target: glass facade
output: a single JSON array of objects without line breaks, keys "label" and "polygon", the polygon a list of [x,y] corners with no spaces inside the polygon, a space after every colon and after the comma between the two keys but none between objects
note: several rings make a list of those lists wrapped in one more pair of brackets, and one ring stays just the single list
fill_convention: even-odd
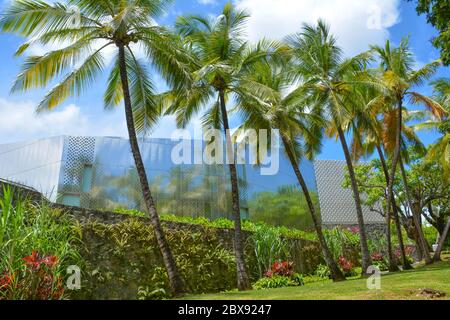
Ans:
[{"label": "glass facade", "polygon": [[[10,158],[21,157],[21,165],[0,171],[0,177],[24,177],[20,182],[42,191],[57,190],[57,196],[53,199],[61,203],[95,209],[113,210],[119,208],[145,210],[138,179],[128,140],[110,137],[61,137],[44,140],[32,147],[19,144],[13,148],[23,151],[8,154]],[[171,160],[172,150],[180,143],[165,139],[149,139],[140,141],[141,152],[148,176],[152,193],[160,213],[215,219],[223,217],[231,217],[231,203],[230,180],[227,165],[186,164],[176,165]],[[261,175],[259,167],[248,165],[238,165],[240,191],[241,213],[243,218],[275,224],[301,228],[309,228],[311,223],[305,200],[297,186],[297,182],[290,164],[281,151],[278,174],[268,176]],[[309,161],[302,161],[301,168],[314,199],[318,205],[314,167]],[[26,180],[34,175],[42,175],[39,182],[32,179],[31,185]],[[31,173],[26,177],[19,172],[28,167]],[[36,162],[31,155],[44,158]],[[0,169],[5,159],[0,157]],[[52,174],[46,174],[49,168],[53,168]]]},{"label": "glass facade", "polygon": [[11,181],[20,183],[33,188],[45,195],[50,200],[55,201],[57,197],[57,190],[62,164],[62,153],[65,137],[56,137],[54,138],[44,139],[31,142],[0,145],[0,178]]}]

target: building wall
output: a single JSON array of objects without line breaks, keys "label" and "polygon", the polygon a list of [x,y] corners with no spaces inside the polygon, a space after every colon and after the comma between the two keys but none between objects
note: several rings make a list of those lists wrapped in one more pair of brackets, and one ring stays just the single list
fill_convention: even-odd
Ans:
[{"label": "building wall", "polygon": [[29,142],[0,145],[0,178],[15,182],[20,183],[33,188],[40,192],[50,200],[55,201],[57,194],[57,189],[61,167],[62,153],[64,142],[64,137],[56,137]]},{"label": "building wall", "polygon": [[[347,189],[342,186],[346,172],[346,165],[345,161],[326,160],[321,160],[314,163],[321,211],[322,223],[329,226],[342,225],[353,225],[357,224],[357,218],[354,198],[351,189]],[[385,222],[383,218],[379,213],[373,212],[366,206],[362,206],[365,224],[384,224]],[[361,196],[364,197],[363,193]]]},{"label": "building wall", "polygon": [[[113,210],[119,207],[132,209],[145,210],[145,206],[142,200],[139,182],[127,139],[104,137],[93,138],[85,137],[67,137],[65,143],[63,159],[63,168],[59,186],[59,202],[87,208]],[[166,139],[149,139],[140,142],[141,153],[149,178],[151,190],[160,212],[186,216],[202,216],[212,219],[223,217],[231,217],[231,207],[230,180],[227,165],[174,165],[171,159],[172,149],[179,143]],[[255,217],[273,224],[280,224],[289,219],[303,223],[304,216],[298,216],[283,207],[282,194],[296,188],[297,182],[289,163],[281,152],[280,171],[274,176],[261,176],[259,167],[248,165],[238,165],[238,172],[240,179],[241,215],[246,218]],[[315,179],[312,163],[304,161],[301,166],[312,193],[316,194]],[[302,193],[296,193],[299,208],[304,204]],[[267,202],[263,210],[256,206],[261,199]]]},{"label": "building wall", "polygon": [[[127,139],[108,137],[58,137],[31,142],[0,146],[0,178],[9,179],[37,189],[55,202],[94,209],[113,210],[119,208],[145,210],[137,174]],[[174,165],[171,160],[171,152],[177,143],[167,139],[148,139],[140,142],[142,156],[145,164],[153,195],[160,213],[216,219],[222,217],[231,217],[231,207],[230,180],[227,165]],[[238,165],[238,172],[240,179],[241,216],[257,221],[264,221],[273,225],[285,225],[301,228],[310,228],[311,224],[309,212],[303,195],[299,188],[293,171],[283,152],[276,150],[281,155],[278,174],[267,176],[261,175],[261,168],[250,165]],[[313,163],[302,160],[301,169],[318,208],[318,200]]]}]

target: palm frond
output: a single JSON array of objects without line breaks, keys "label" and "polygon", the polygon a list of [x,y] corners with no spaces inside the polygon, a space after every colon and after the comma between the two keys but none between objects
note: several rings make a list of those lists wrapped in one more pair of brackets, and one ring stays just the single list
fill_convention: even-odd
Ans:
[{"label": "palm frond", "polygon": [[63,79],[64,80],[53,88],[38,105],[37,110],[39,112],[52,109],[64,102],[69,96],[78,95],[91,86],[96,76],[104,67],[104,59],[100,51],[109,44],[107,44],[89,56],[80,67],[76,69]]}]

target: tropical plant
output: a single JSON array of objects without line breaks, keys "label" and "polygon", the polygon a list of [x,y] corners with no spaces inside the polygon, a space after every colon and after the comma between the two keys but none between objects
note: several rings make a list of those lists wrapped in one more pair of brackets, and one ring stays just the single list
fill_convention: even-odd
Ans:
[{"label": "tropical plant", "polygon": [[274,63],[261,62],[254,65],[243,78],[243,83],[259,83],[237,97],[237,108],[244,120],[243,129],[249,128],[259,130],[278,130],[282,140],[284,149],[287,155],[302,191],[326,262],[332,272],[332,278],[337,281],[345,280],[336,263],[333,259],[322,232],[321,222],[312,197],[306,182],[300,170],[300,159],[305,154],[311,159],[320,147],[323,123],[320,112],[310,111],[303,102],[303,91],[295,90],[290,93],[286,92],[294,83],[295,77],[285,68],[280,67],[278,62]]},{"label": "tropical plant", "polygon": [[427,160],[432,161],[430,162],[436,161],[440,162],[443,169],[443,178],[445,183],[450,177],[450,79],[446,78],[441,78],[432,82],[433,90],[433,99],[439,103],[446,111],[445,117],[441,119],[434,117],[428,117],[427,121],[415,125],[414,128],[419,130],[428,129],[433,129],[442,135],[432,146],[428,151],[427,156]]},{"label": "tropical plant", "polygon": [[50,207],[45,203],[35,203],[23,198],[19,195],[14,196],[10,188],[4,188],[0,194],[0,299],[58,299],[70,296],[64,292],[62,283],[66,275],[66,268],[71,265],[83,266],[83,261],[79,253],[79,247],[81,243],[81,236],[75,222],[59,210]]},{"label": "tropical plant", "polygon": [[[386,208],[389,213],[393,194],[393,186],[397,168],[400,162],[405,190],[411,210],[414,210],[411,203],[411,198],[407,182],[405,178],[401,157],[402,132],[404,121],[403,116],[405,99],[409,98],[411,103],[416,105],[421,104],[430,110],[437,118],[441,119],[445,113],[445,111],[440,104],[431,98],[411,90],[414,87],[420,86],[424,81],[429,79],[436,71],[440,64],[440,61],[435,61],[424,66],[417,70],[413,70],[414,59],[408,45],[408,39],[403,39],[398,48],[392,48],[388,40],[384,47],[376,46],[372,46],[372,51],[376,53],[380,60],[379,77],[383,86],[387,89],[385,94],[386,102],[385,116],[389,118],[389,129],[384,132],[396,138],[394,139],[383,139],[389,142],[395,141],[394,145],[386,142],[385,147],[386,151],[391,154],[392,163],[389,176]],[[429,251],[424,239],[420,221],[420,213],[412,212],[413,217],[426,262],[431,264],[431,259],[429,255]]]},{"label": "tropical plant", "polygon": [[263,276],[266,271],[270,270],[273,263],[279,260],[284,259],[289,257],[289,253],[287,241],[281,238],[280,234],[274,229],[267,226],[261,224],[257,226],[256,230],[249,240],[252,244],[258,265],[259,272],[259,276]]},{"label": "tropical plant", "polygon": [[[389,125],[391,124],[384,121],[391,119],[385,116],[385,106],[386,100],[383,96],[381,91],[376,88],[360,88],[358,93],[355,97],[356,103],[358,107],[354,109],[354,114],[350,123],[353,135],[352,146],[352,154],[355,160],[359,160],[361,156],[370,156],[376,149],[384,177],[384,183],[380,180],[380,185],[386,184],[386,188],[382,188],[383,193],[388,186],[390,177],[383,146],[389,144],[391,145],[396,142],[382,140],[393,137],[385,132],[390,130]],[[391,217],[393,216],[400,248],[402,255],[403,269],[409,269],[413,268],[408,264],[401,229],[400,214],[395,196],[391,195],[392,216],[390,210],[381,214],[386,218],[388,258],[391,272],[398,270],[392,250],[391,239]],[[417,137],[409,127],[403,129],[405,140],[413,144],[420,145]],[[360,188],[367,190],[370,189],[360,185]],[[373,188],[368,191],[374,192]],[[360,177],[365,179],[368,177]],[[346,185],[350,186],[350,182]]]},{"label": "tropical plant", "polygon": [[214,18],[207,18],[199,16],[180,16],[176,23],[176,29],[191,50],[194,58],[190,66],[191,70],[191,81],[183,83],[181,87],[162,96],[168,113],[176,115],[177,122],[180,127],[184,127],[205,105],[210,105],[202,119],[205,127],[216,129],[222,128],[226,141],[226,158],[230,173],[232,200],[232,212],[235,223],[235,250],[237,263],[238,285],[239,290],[245,290],[251,287],[244,261],[241,227],[241,221],[238,178],[231,138],[227,107],[227,101],[233,96],[239,96],[246,88],[241,86],[241,75],[254,63],[269,56],[269,48],[277,48],[273,43],[264,41],[253,47],[249,46],[244,37],[244,29],[246,21],[249,16],[245,11],[239,10],[229,2],[224,7],[221,15]]},{"label": "tropical plant", "polygon": [[276,275],[277,276],[269,277],[265,277],[260,279],[255,283],[253,285],[254,289],[258,290],[279,288],[288,287],[302,286],[304,285],[303,278],[301,275],[296,275],[293,279],[293,277],[282,276]]},{"label": "tropical plant", "polygon": [[[137,133],[144,131],[157,121],[159,113],[154,93],[154,85],[149,74],[148,64],[153,65],[167,81],[172,86],[188,78],[184,68],[189,59],[180,48],[178,39],[156,23],[154,19],[163,13],[170,1],[166,0],[137,1],[67,0],[66,4],[60,3],[48,3],[38,0],[16,0],[4,11],[0,21],[0,27],[3,32],[10,32],[30,39],[17,50],[16,55],[21,55],[33,44],[45,45],[58,44],[58,49],[50,51],[42,56],[28,56],[12,88],[12,92],[22,92],[30,89],[46,87],[54,79],[63,76],[61,81],[46,95],[37,108],[38,111],[51,110],[65,101],[69,96],[79,95],[91,86],[97,76],[106,70],[105,50],[113,46],[117,52],[113,61],[104,98],[106,108],[111,108],[124,102],[127,126],[131,149],[137,170],[144,200],[154,229],[170,280],[172,293],[176,295],[184,292],[184,285],[165,237],[149,186],[148,180],[138,145]],[[138,55],[138,48],[142,48],[144,58],[140,59]],[[74,13],[71,7],[79,9]]]},{"label": "tropical plant", "polygon": [[329,27],[320,19],[317,25],[305,25],[300,33],[290,36],[288,40],[294,60],[292,68],[294,73],[299,77],[300,85],[293,91],[307,96],[307,106],[322,108],[324,116],[328,123],[328,133],[336,133],[341,143],[344,153],[351,180],[351,184],[355,202],[358,224],[360,229],[361,243],[362,265],[364,273],[371,264],[371,259],[367,244],[367,238],[358,186],[355,179],[352,159],[346,139],[345,131],[353,103],[356,87],[373,85],[368,81],[364,80],[364,69],[370,58],[369,54],[365,53],[349,59],[344,59],[342,51],[336,44],[336,40],[330,33]]},{"label": "tropical plant", "polygon": [[426,14],[427,22],[434,26],[439,32],[439,35],[438,35],[432,39],[433,45],[441,51],[441,57],[445,65],[450,65],[450,27],[448,22],[450,19],[450,5],[448,1],[434,0],[406,0],[417,2],[416,10],[418,14]]}]

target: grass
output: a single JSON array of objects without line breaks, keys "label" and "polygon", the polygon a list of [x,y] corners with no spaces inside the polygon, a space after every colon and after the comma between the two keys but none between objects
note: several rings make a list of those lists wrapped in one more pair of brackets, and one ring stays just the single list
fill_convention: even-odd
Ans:
[{"label": "grass", "polygon": [[444,261],[426,267],[422,266],[410,271],[406,271],[383,275],[381,278],[381,290],[368,290],[366,284],[367,279],[355,279],[337,283],[326,281],[311,283],[301,287],[293,287],[276,289],[241,292],[236,291],[218,294],[199,295],[186,297],[186,299],[199,300],[226,300],[230,299],[235,300],[297,300],[405,300],[428,299],[417,295],[420,289],[427,288],[443,291],[446,295],[445,299],[450,299],[450,256],[445,256]]}]

